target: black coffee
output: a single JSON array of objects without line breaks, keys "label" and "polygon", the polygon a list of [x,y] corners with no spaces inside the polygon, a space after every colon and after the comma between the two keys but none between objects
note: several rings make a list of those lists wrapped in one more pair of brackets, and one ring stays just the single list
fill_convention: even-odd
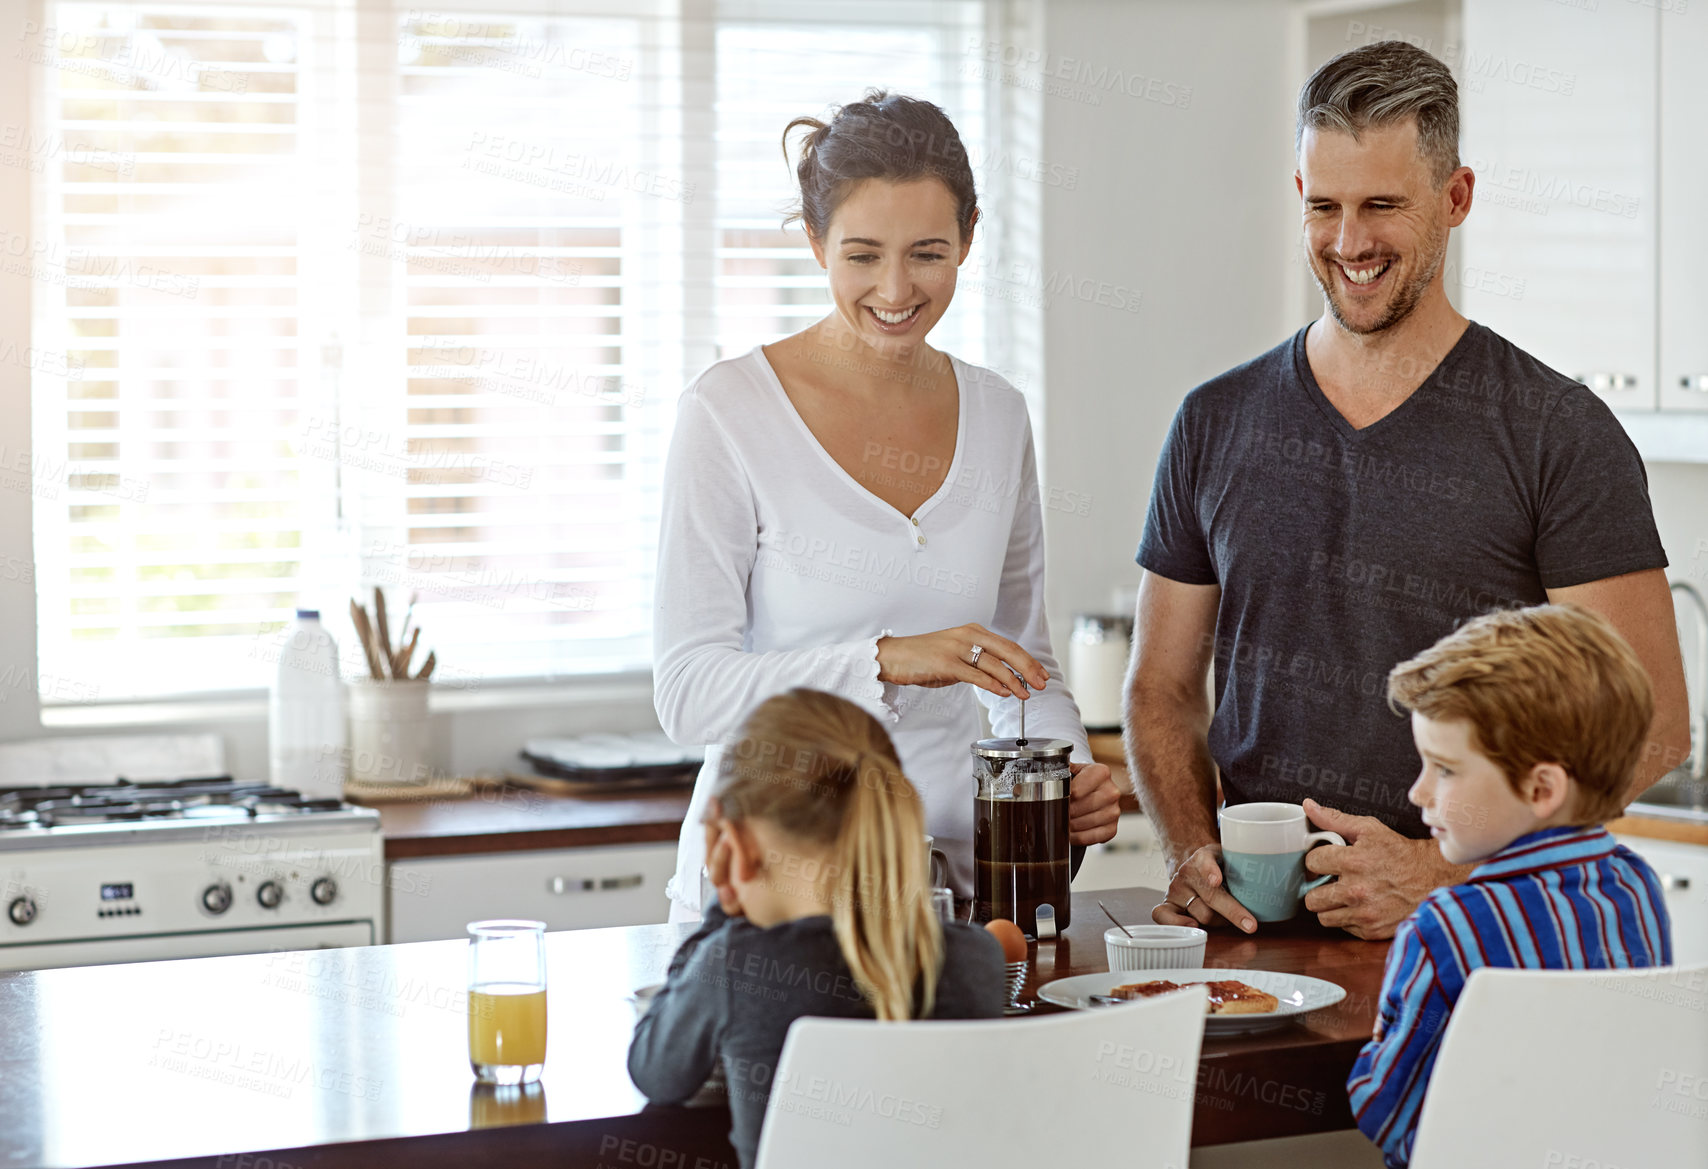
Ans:
[{"label": "black coffee", "polygon": [[986,799],[975,797],[974,849],[975,921],[1003,918],[1014,921],[1024,932],[1037,935],[1036,912],[1040,904],[1052,905],[1058,931],[1070,924],[1070,854],[1067,799],[1039,800]]}]

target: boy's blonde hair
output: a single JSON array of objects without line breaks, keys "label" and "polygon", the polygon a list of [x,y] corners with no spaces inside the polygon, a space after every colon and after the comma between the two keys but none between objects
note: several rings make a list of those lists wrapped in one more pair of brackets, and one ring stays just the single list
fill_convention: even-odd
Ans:
[{"label": "boy's blonde hair", "polygon": [[830,898],[836,938],[857,984],[881,1020],[908,1020],[918,988],[921,1015],[930,1015],[943,953],[941,928],[930,898],[924,842],[924,812],[918,793],[903,773],[890,737],[871,715],[847,700],[816,690],[796,689],[764,701],[749,716],[725,750],[713,794],[723,815],[734,822],[756,817],[774,825],[793,841],[830,848],[832,860],[819,871],[802,870]]},{"label": "boy's blonde hair", "polygon": [[1570,814],[1582,823],[1599,823],[1619,815],[1636,765],[1643,752],[1654,709],[1650,679],[1630,646],[1604,617],[1570,604],[1495,611],[1474,619],[1390,672],[1388,690],[1390,707],[1415,711],[1433,720],[1464,720],[1472,725],[1474,747],[1501,768],[1516,794],[1522,794],[1520,782],[1537,763],[1558,763],[1577,784],[1578,799]]}]

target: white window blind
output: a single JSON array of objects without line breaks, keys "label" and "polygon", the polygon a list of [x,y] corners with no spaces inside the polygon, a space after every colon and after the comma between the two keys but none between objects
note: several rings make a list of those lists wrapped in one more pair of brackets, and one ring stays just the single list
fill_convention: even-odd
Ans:
[{"label": "white window blind", "polygon": [[[64,679],[96,680],[102,700],[264,686],[273,671],[274,635],[298,604],[322,608],[358,673],[347,598],[379,584],[395,607],[418,595],[415,618],[446,682],[473,685],[646,667],[660,472],[680,387],[707,362],[804,327],[829,305],[823,277],[798,231],[777,227],[794,187],[777,145],[784,123],[885,86],[943,104],[976,156],[990,141],[986,87],[964,68],[970,42],[989,31],[983,4],[545,3],[412,11],[376,3],[50,3],[29,47],[43,157],[34,207],[36,343],[68,359],[34,375],[35,524],[43,701],[65,694]],[[968,360],[981,361],[1007,306],[972,296],[959,300],[932,340]]]},{"label": "white window blind", "polygon": [[45,115],[32,261],[38,332],[49,350],[66,352],[68,378],[35,378],[33,447],[40,668],[44,701],[65,693],[71,678],[103,696],[204,688],[260,676],[243,655],[257,631],[280,621],[302,588],[306,531],[328,499],[282,441],[302,408],[307,219],[312,210],[305,165],[323,128],[304,118],[303,96],[314,42],[301,10],[51,4],[25,41]]},{"label": "white window blind", "polygon": [[661,107],[675,92],[676,55],[638,20],[621,18],[539,19],[459,13],[402,16],[392,165],[374,183],[392,182],[397,219],[387,238],[404,238],[408,255],[390,270],[403,304],[398,340],[407,357],[405,444],[416,461],[399,500],[388,494],[368,514],[370,539],[363,553],[367,575],[427,591],[421,617],[444,661],[483,677],[539,676],[646,664],[658,464],[657,395],[678,373],[647,348],[663,334],[666,315],[647,304],[670,283],[659,264],[672,225],[696,192],[680,171],[673,111]]}]

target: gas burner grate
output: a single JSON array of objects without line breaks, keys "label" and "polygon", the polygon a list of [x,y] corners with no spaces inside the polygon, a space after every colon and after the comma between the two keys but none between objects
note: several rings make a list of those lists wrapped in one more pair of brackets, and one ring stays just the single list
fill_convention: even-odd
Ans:
[{"label": "gas burner grate", "polygon": [[0,788],[0,830],[83,824],[176,820],[239,820],[264,815],[285,815],[340,811],[345,805],[338,799],[307,797],[298,792],[262,783],[240,783],[225,775],[162,781],[132,781],[120,776],[115,783]]},{"label": "gas burner grate", "polygon": [[34,809],[38,821],[46,826],[149,820],[179,818],[182,809],[172,804],[149,804],[112,801],[98,801],[84,802],[74,801],[50,801],[39,804]]}]

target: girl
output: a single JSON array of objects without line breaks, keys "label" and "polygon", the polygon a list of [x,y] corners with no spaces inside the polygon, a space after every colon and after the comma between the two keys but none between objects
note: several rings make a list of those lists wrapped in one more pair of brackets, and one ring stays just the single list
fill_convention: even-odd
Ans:
[{"label": "girl", "polygon": [[950,861],[949,883],[964,897],[973,891],[969,744],[984,736],[974,694],[988,707],[997,736],[1017,734],[1019,701],[1030,700],[1028,733],[1075,743],[1070,824],[1076,846],[1112,838],[1120,799],[1106,766],[1092,763],[1079,714],[1053,657],[1045,614],[1041,512],[1026,401],[1004,378],[930,348],[924,338],[949,307],[978,215],[971,168],[953,124],[930,102],[875,92],[840,109],[829,124],[801,117],[784,130],[807,129],[797,172],[806,237],[829,280],[833,311],[805,331],[710,366],[683,394],[666,468],[656,589],[654,700],[664,730],[679,743],[708,746],[670,885],[672,920],[692,920],[700,908],[703,841],[698,826],[736,714],[797,685],[831,691],[858,704],[890,729],[905,770],[921,784],[926,826]]},{"label": "girl", "polygon": [[[717,892],[699,929],[682,944],[670,964],[667,982],[637,1026],[627,1063],[633,1081],[654,1102],[678,1102],[694,1095],[720,1060],[728,1082],[734,1145],[745,1167],[753,1164],[778,1056],[791,1022],[802,1015],[889,1019],[997,1017],[1005,1001],[1002,948],[987,931],[962,923],[939,924],[928,889],[921,803],[881,725],[852,703],[824,692],[799,689],[766,700],[750,715],[724,753],[703,826],[711,881]],[[780,1101],[792,1090],[787,1083],[775,1087]]]}]

